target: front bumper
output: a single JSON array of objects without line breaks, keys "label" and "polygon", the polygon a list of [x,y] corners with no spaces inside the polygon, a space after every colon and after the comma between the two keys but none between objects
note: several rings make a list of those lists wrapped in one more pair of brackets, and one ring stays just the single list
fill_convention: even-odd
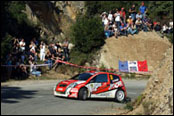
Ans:
[{"label": "front bumper", "polygon": [[73,98],[77,98],[78,96],[78,92],[76,89],[75,91],[73,87],[73,89],[70,88],[65,91],[67,92],[62,93],[64,92],[60,92],[56,91],[56,89],[54,86],[53,92],[54,96],[67,97]]}]

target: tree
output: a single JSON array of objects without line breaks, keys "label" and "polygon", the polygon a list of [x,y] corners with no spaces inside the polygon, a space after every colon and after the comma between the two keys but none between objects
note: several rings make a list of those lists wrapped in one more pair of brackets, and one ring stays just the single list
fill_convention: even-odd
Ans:
[{"label": "tree", "polygon": [[75,47],[75,49],[79,50],[81,52],[85,53],[89,53],[95,49],[100,47],[100,46],[104,45],[104,31],[101,20],[100,18],[96,16],[89,18],[85,16],[79,16],[77,19],[76,23],[73,25],[72,30],[72,42],[74,43]]}]

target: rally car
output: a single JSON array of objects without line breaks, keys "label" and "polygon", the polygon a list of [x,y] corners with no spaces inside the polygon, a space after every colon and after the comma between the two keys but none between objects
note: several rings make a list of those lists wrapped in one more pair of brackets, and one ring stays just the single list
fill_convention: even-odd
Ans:
[{"label": "rally car", "polygon": [[89,98],[114,98],[114,101],[123,102],[125,99],[127,95],[126,89],[124,83],[121,78],[121,76],[113,73],[103,72],[95,72],[89,71],[91,72],[86,72],[76,75],[70,79],[69,80],[65,80],[60,82],[53,88],[54,96],[59,96],[73,98],[77,98],[81,100],[85,100]]}]

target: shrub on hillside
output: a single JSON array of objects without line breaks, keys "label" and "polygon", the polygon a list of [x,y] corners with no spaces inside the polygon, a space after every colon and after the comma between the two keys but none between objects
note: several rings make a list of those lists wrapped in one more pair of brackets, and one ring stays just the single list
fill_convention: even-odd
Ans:
[{"label": "shrub on hillside", "polygon": [[95,49],[95,48],[99,48],[100,46],[104,45],[104,31],[101,20],[99,17],[93,17],[89,18],[85,16],[79,16],[77,19],[76,23],[72,26],[72,41],[75,46],[74,48],[83,53],[89,53]]},{"label": "shrub on hillside", "polygon": [[95,54],[95,50],[96,52],[103,44],[104,46],[105,40],[104,31],[100,17],[95,16],[88,18],[90,17],[84,16],[78,16],[76,20],[76,23],[72,25],[71,39],[73,44],[75,45],[71,53],[71,57],[73,61],[73,63],[75,63],[83,65],[88,61],[89,62],[92,58],[92,54]]}]

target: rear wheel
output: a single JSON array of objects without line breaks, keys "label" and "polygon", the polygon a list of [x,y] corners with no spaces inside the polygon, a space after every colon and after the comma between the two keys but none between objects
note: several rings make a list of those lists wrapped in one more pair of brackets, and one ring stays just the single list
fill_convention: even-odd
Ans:
[{"label": "rear wheel", "polygon": [[123,103],[121,102],[124,102],[125,98],[125,94],[123,90],[120,89],[116,92],[115,97],[115,101]]},{"label": "rear wheel", "polygon": [[86,88],[81,88],[79,91],[78,98],[81,100],[86,100],[88,97],[88,92]]}]

